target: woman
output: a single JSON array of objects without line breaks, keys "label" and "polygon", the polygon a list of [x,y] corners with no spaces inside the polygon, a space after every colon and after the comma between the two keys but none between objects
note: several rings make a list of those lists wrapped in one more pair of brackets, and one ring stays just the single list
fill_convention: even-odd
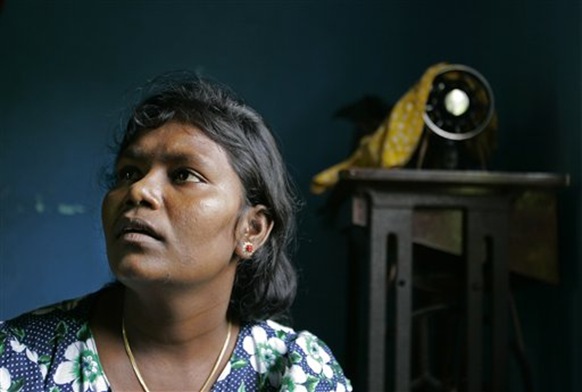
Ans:
[{"label": "woman", "polygon": [[260,116],[222,86],[193,77],[158,80],[149,95],[133,109],[118,149],[112,183],[102,203],[102,220],[109,263],[117,282],[85,297],[29,313],[0,325],[0,390],[53,391],[271,391],[280,390],[341,391],[352,390],[329,349],[310,332],[298,332],[274,322],[285,316],[295,295],[296,275],[286,252],[293,235],[295,202],[282,159],[272,136]]}]

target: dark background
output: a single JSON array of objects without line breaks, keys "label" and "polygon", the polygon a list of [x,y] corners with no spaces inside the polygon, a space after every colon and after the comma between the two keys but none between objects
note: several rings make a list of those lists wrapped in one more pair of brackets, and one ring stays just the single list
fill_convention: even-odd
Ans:
[{"label": "dark background", "polygon": [[[199,71],[231,85],[265,116],[278,135],[284,154],[305,203],[300,216],[299,249],[295,259],[301,271],[302,285],[294,310],[295,326],[311,330],[325,340],[342,362],[346,356],[347,260],[344,237],[318,213],[326,197],[309,195],[309,179],[320,170],[345,158],[351,150],[352,125],[332,117],[336,109],[369,93],[394,103],[430,65],[443,60],[475,67],[490,81],[496,95],[500,126],[499,147],[492,162],[492,170],[547,171],[571,174],[572,185],[560,195],[560,285],[531,282],[517,291],[517,304],[525,331],[525,340],[537,391],[582,391],[582,259],[580,243],[581,115],[581,8],[579,0],[535,1],[254,1],[48,1],[6,0],[0,13],[0,320],[32,308],[97,289],[110,279],[103,248],[99,214],[102,191],[98,175],[110,158],[108,147],[133,90],[147,79],[162,72],[185,68]],[[519,376],[512,364],[511,377],[512,390],[520,390]]]}]

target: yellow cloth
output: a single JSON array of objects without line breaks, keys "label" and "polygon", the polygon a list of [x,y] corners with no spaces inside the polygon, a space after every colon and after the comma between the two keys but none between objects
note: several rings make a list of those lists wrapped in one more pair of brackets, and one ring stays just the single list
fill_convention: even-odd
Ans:
[{"label": "yellow cloth", "polygon": [[404,166],[410,159],[418,146],[424,127],[423,114],[428,96],[431,90],[434,77],[446,67],[447,63],[439,63],[428,68],[417,83],[397,102],[389,115],[372,135],[362,138],[359,146],[349,158],[319,173],[312,178],[311,190],[314,194],[319,194],[334,186],[339,180],[339,171],[354,167],[379,167],[390,168]]}]

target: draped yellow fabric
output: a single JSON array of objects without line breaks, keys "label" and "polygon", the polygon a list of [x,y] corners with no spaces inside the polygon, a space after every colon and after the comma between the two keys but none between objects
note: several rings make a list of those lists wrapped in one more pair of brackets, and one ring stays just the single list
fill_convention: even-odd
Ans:
[{"label": "draped yellow fabric", "polygon": [[401,97],[388,116],[373,134],[363,138],[355,152],[347,159],[315,175],[312,180],[311,191],[316,194],[320,194],[337,184],[339,172],[352,167],[379,167],[390,168],[404,166],[410,159],[418,146],[424,127],[423,114],[428,96],[431,90],[434,77],[442,71],[447,65],[446,63],[439,63],[428,68],[417,83]]}]

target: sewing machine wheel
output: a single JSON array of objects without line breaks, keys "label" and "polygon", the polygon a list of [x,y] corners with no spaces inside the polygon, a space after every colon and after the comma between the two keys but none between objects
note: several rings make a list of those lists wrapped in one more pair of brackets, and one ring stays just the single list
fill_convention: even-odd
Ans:
[{"label": "sewing machine wheel", "polygon": [[494,99],[492,91],[486,79],[474,69],[463,65],[451,65],[435,76],[426,104],[423,116],[424,122],[431,131],[448,140],[458,141],[470,139],[476,136],[484,130],[490,122],[494,114]]}]

